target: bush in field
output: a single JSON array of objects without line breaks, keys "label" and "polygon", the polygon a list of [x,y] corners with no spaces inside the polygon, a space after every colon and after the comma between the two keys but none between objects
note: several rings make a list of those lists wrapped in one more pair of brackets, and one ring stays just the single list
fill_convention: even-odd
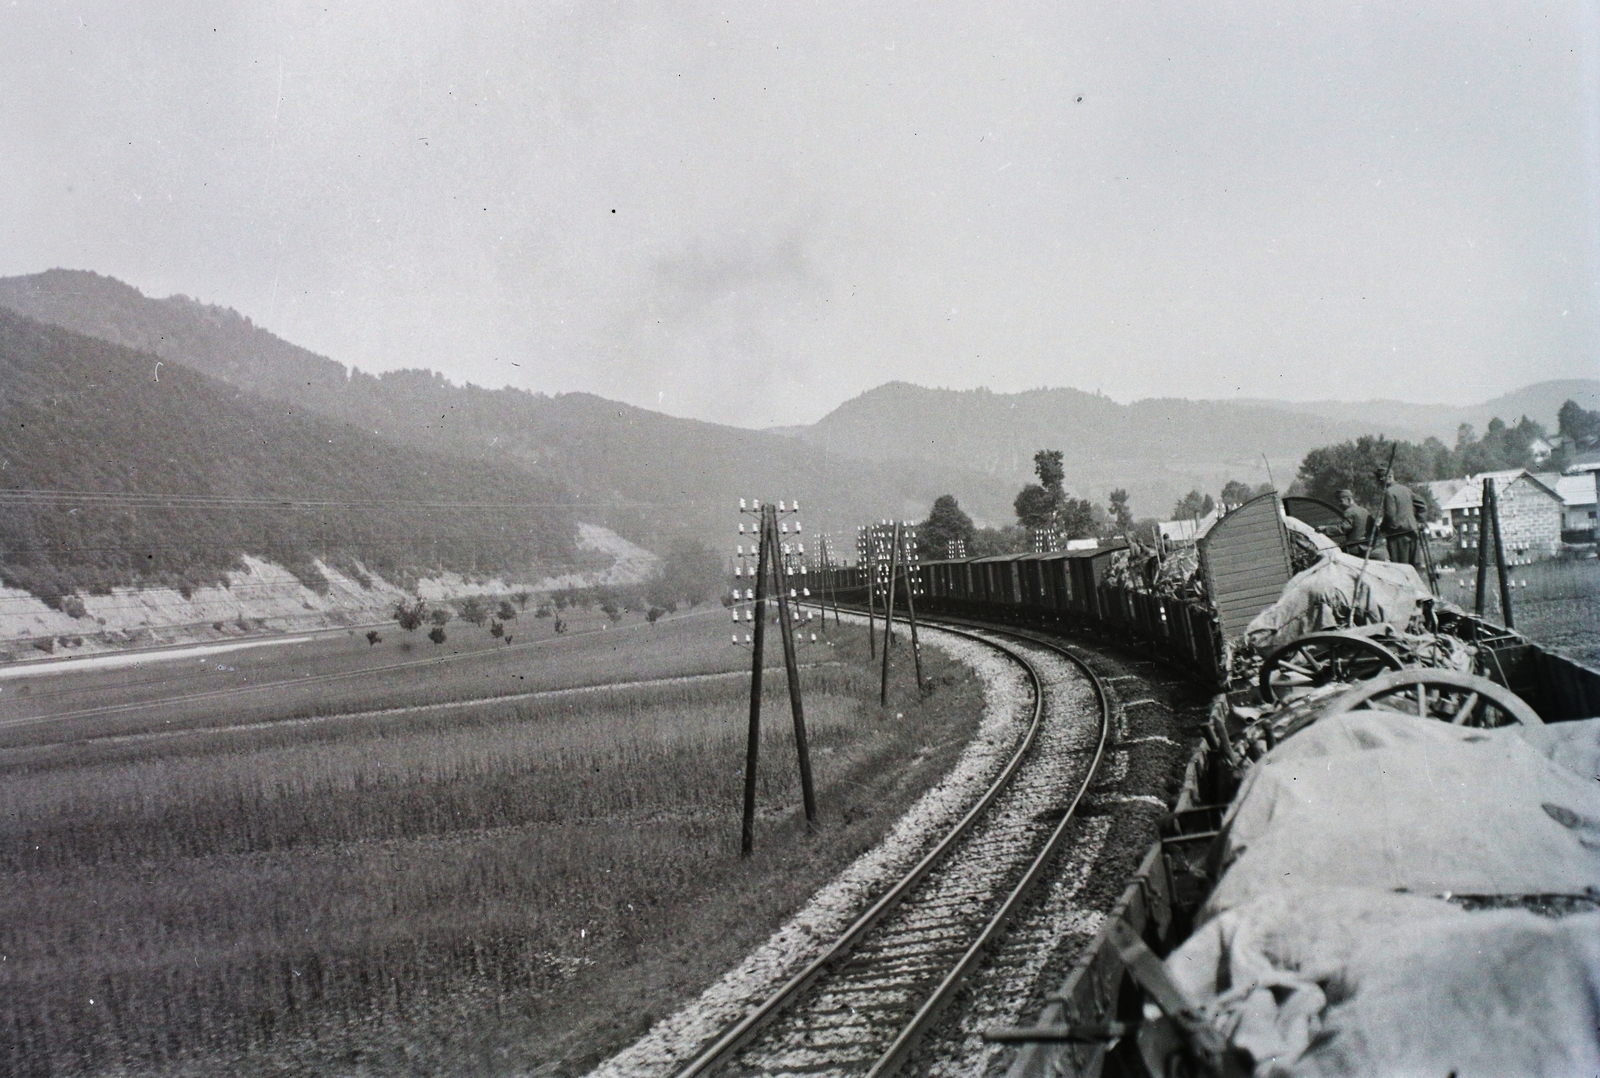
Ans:
[{"label": "bush in field", "polygon": [[621,609],[614,600],[608,598],[602,601],[600,608],[603,613],[614,623],[620,620],[622,613]]},{"label": "bush in field", "polygon": [[553,616],[553,607],[549,604],[540,604],[536,610],[535,618],[548,618]]},{"label": "bush in field", "polygon": [[651,606],[646,613],[646,617],[649,623],[653,624],[667,613],[663,608],[655,606]]},{"label": "bush in field", "polygon": [[516,601],[522,610],[526,610],[532,596],[531,592],[527,590],[519,590],[513,597]]},{"label": "bush in field", "polygon": [[434,644],[439,645],[445,642],[447,637],[444,628],[439,625],[435,625],[429,632],[428,637]]},{"label": "bush in field", "polygon": [[489,631],[491,636],[497,639],[501,638],[505,636],[505,628],[503,623],[498,620],[490,620]]},{"label": "bush in field", "polygon": [[382,642],[382,635],[375,629],[367,631],[366,638],[370,646],[375,645]]},{"label": "bush in field", "polygon": [[441,607],[433,610],[428,618],[434,626],[441,628],[449,622],[452,618],[451,610]]},{"label": "bush in field", "polygon": [[419,598],[415,603],[409,605],[403,600],[398,601],[394,609],[394,614],[400,627],[407,631],[416,631],[423,623],[426,611],[425,601]]},{"label": "bush in field", "polygon": [[481,626],[488,620],[489,614],[485,601],[479,596],[470,596],[460,603],[460,617],[471,624]]},{"label": "bush in field", "polygon": [[502,600],[499,606],[496,616],[503,622],[511,621],[517,617],[517,609],[507,600]]}]

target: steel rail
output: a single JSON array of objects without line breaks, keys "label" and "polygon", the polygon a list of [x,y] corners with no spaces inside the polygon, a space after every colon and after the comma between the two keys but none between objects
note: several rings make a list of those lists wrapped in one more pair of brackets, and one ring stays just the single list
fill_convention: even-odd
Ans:
[{"label": "steel rail", "polygon": [[989,788],[946,836],[837,938],[833,944],[676,1073],[676,1078],[694,1078],[718,1067],[753,1040],[760,1030],[833,966],[848,956],[858,942],[913,889],[967,833],[1014,777],[1036,739],[1043,720],[1044,687],[1036,669],[1022,655],[973,632],[953,628],[949,631],[989,646],[1011,657],[1023,668],[1034,688],[1034,707],[1030,725],[1016,751]]},{"label": "steel rail", "polygon": [[1099,731],[1094,756],[1068,808],[1023,875],[981,931],[867,1074],[872,1078],[889,1078],[906,1062],[965,979],[978,966],[989,947],[1002,932],[1061,847],[1081,801],[1094,782],[1106,748],[1110,727],[1109,697],[1097,673],[1082,659],[1059,644],[1004,628],[985,626],[979,631],[959,627],[943,619],[923,619],[930,622],[937,620],[943,630],[986,644],[1020,663],[1034,686],[1034,711],[1027,734],[1000,775],[945,839],[841,935],[837,941],[679,1072],[676,1078],[693,1078],[720,1066],[755,1039],[762,1028],[854,948],[868,932],[909,893],[970,830],[975,822],[1010,784],[1036,740],[1044,719],[1044,682],[1034,664],[1024,655],[992,638],[997,634],[1043,648],[1062,656],[1086,674],[1099,702]]},{"label": "steel rail", "polygon": [[1103,682],[1086,661],[1060,644],[1008,631],[1003,633],[1042,646],[1069,660],[1086,674],[1099,702],[1100,728],[1094,755],[1083,780],[1057,826],[1022,878],[957,964],[945,977],[879,1060],[867,1074],[867,1078],[890,1078],[906,1062],[970,972],[977,966],[990,945],[1004,930],[1011,918],[1061,847],[1082,800],[1094,782],[1104,755],[1111,726],[1109,700]]}]

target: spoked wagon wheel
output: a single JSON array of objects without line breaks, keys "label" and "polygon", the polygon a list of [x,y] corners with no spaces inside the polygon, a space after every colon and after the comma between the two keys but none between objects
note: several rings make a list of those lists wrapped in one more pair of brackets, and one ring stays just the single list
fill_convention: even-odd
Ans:
[{"label": "spoked wagon wheel", "polygon": [[1298,638],[1269,654],[1264,661],[1259,676],[1259,693],[1266,702],[1284,702],[1315,688],[1334,682],[1348,683],[1367,680],[1384,672],[1402,669],[1402,661],[1384,646],[1365,636],[1335,632],[1311,633]]},{"label": "spoked wagon wheel", "polygon": [[1445,721],[1457,725],[1485,728],[1517,724],[1542,725],[1542,720],[1525,701],[1505,687],[1481,677],[1452,670],[1412,667],[1382,674],[1354,688],[1332,701],[1324,713],[1325,717],[1362,709],[1393,712]]}]

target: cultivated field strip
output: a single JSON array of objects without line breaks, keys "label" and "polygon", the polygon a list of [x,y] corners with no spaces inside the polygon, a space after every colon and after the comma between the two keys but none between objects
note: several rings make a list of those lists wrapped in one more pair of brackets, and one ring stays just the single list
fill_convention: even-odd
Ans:
[{"label": "cultivated field strip", "polygon": [[796,986],[762,1027],[746,1031],[744,1044],[725,1036],[724,1050],[708,1052],[681,1073],[848,1075],[889,1074],[904,1061],[963,979],[980,966],[986,947],[997,940],[1010,913],[1024,901],[1057,849],[1072,812],[1094,778],[1108,734],[1104,697],[1092,677],[1057,648],[992,632],[971,634],[1015,656],[1031,669],[1042,700],[1032,742],[997,784],[993,799],[931,869],[855,941],[847,954],[817,970],[811,984]]}]

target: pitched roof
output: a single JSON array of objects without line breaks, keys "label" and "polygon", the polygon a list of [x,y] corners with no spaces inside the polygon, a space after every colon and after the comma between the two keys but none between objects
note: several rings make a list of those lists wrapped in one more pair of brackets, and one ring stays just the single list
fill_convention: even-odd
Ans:
[{"label": "pitched roof", "polygon": [[1458,491],[1440,506],[1446,512],[1457,509],[1479,508],[1482,504],[1483,480],[1491,478],[1495,480],[1498,490],[1519,480],[1525,480],[1553,498],[1561,501],[1561,495],[1545,480],[1523,469],[1515,469],[1480,473],[1468,478]]}]

